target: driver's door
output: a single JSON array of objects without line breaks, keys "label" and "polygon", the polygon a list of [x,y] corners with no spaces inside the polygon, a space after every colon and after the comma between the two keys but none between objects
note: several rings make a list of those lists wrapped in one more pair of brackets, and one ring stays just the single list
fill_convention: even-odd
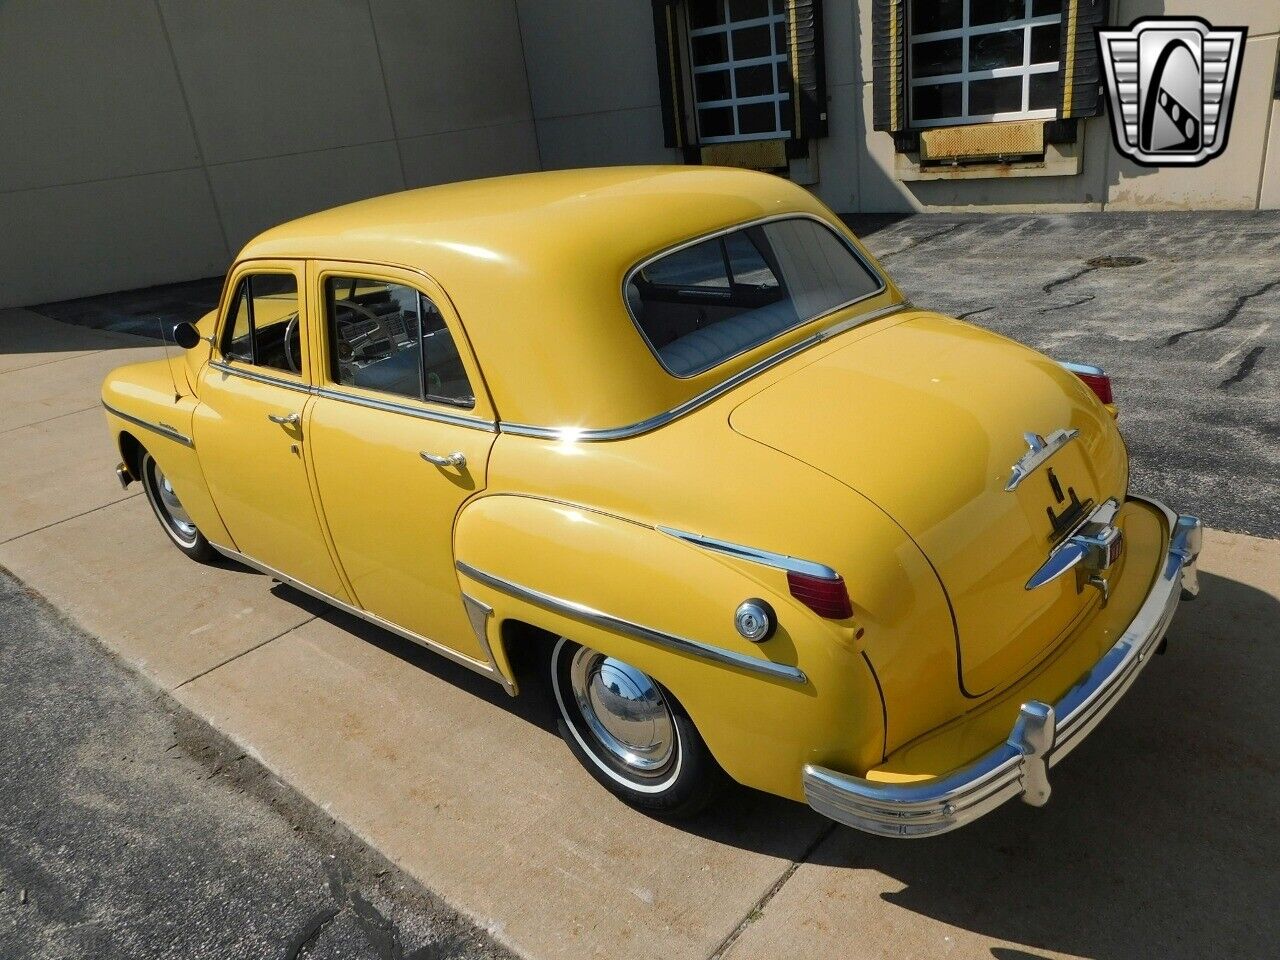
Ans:
[{"label": "driver's door", "polygon": [[227,286],[232,293],[223,307],[211,363],[202,372],[193,432],[195,445],[213,499],[238,552],[330,596],[350,602],[323,535],[305,463],[309,444],[306,436],[312,396],[303,261],[253,261],[240,267]]}]

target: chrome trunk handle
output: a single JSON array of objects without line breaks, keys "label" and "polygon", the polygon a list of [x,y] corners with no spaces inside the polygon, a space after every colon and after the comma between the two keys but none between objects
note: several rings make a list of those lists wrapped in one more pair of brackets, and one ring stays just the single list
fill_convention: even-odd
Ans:
[{"label": "chrome trunk handle", "polygon": [[420,455],[422,459],[438,467],[452,467],[463,468],[468,464],[465,456],[460,450],[447,455],[437,455],[422,451]]}]

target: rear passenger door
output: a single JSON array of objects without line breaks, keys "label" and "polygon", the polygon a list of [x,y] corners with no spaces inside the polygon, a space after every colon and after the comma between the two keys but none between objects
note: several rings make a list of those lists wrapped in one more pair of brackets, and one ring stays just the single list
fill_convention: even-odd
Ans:
[{"label": "rear passenger door", "polygon": [[323,512],[338,558],[361,608],[397,626],[488,665],[488,653],[476,639],[460,598],[452,545],[454,520],[463,502],[484,487],[488,457],[496,435],[495,418],[459,324],[443,291],[420,274],[395,269],[333,262],[311,263],[307,282],[314,301],[313,328],[318,344],[316,371],[318,394],[308,420],[309,452]]}]

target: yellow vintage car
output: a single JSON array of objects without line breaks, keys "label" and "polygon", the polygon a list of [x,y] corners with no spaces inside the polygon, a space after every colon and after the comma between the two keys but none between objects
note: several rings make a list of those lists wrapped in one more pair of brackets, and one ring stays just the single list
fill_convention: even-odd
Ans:
[{"label": "yellow vintage car", "polygon": [[267,231],[247,245],[229,272],[218,310],[175,331],[185,353],[113,371],[102,391],[123,484],[140,481],[168,537],[197,561],[222,553],[492,678],[510,694],[544,693],[568,747],[592,776],[632,806],[673,818],[700,810],[729,780],[806,803],[836,821],[889,837],[919,837],[955,829],[1016,796],[1038,806],[1049,798],[1048,773],[1113,707],[1161,645],[1180,597],[1195,593],[1201,522],[1128,492],[1128,461],[1103,371],[1060,363],[991,333],[910,304],[856,237],[809,192],[780,178],[734,169],[643,167],[539,173],[404,192],[321,212]]}]

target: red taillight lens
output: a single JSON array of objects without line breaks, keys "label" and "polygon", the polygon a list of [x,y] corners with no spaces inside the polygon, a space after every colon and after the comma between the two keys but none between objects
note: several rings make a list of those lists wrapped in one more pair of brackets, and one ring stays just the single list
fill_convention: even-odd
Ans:
[{"label": "red taillight lens", "polygon": [[1103,404],[1113,404],[1113,396],[1110,378],[1104,374],[1076,372],[1077,377],[1091,389]]},{"label": "red taillight lens", "polygon": [[830,619],[847,619],[854,613],[844,580],[840,577],[832,579],[788,571],[787,575],[789,588],[791,595],[820,616]]}]

